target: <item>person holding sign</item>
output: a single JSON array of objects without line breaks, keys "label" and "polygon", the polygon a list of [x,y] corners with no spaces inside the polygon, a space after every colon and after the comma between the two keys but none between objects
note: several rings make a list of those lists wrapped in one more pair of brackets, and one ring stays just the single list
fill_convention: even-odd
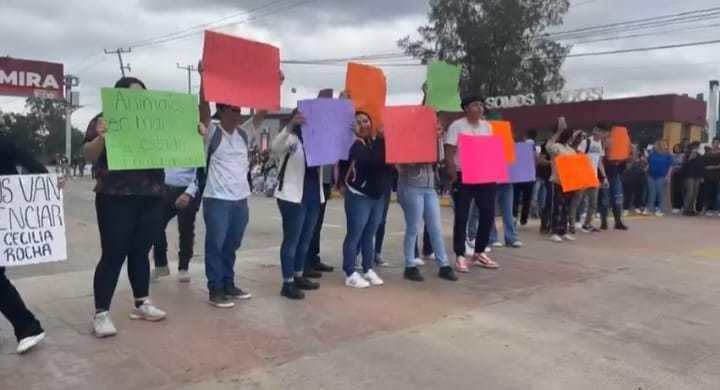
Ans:
[{"label": "person holding sign", "polygon": [[[413,281],[422,282],[424,279],[417,266],[416,257],[418,232],[421,220],[425,221],[425,230],[428,234],[439,270],[438,277],[451,281],[457,281],[458,279],[448,260],[443,239],[441,214],[439,201],[435,187],[435,169],[433,164],[426,163],[397,164],[398,175],[398,200],[403,210],[406,224],[404,240],[405,269],[404,278]],[[442,125],[438,123],[438,134],[442,133]]]},{"label": "person holding sign", "polygon": [[[164,193],[164,173],[162,169],[129,170],[109,171],[106,145],[107,125],[100,114],[89,123],[84,141],[83,152],[86,159],[93,162],[93,168],[96,172],[95,201],[102,252],[100,260],[96,268],[93,282],[94,290],[95,312],[93,323],[94,334],[100,338],[115,335],[117,331],[111,319],[109,310],[121,269],[127,257],[128,263],[127,270],[134,297],[134,306],[130,315],[131,319],[153,321],[160,321],[166,317],[166,313],[153,305],[149,299],[149,284],[150,274],[148,254],[153,242],[159,231],[162,218],[162,197]],[[146,89],[142,81],[131,77],[124,77],[115,84],[115,88]]]},{"label": "person holding sign", "polygon": [[[385,155],[385,142],[381,131],[373,137],[373,120],[368,113],[357,111],[356,116],[356,123],[355,130],[357,139],[350,149],[349,158],[349,167],[345,176],[345,209],[347,221],[347,231],[343,246],[343,269],[346,275],[345,285],[352,288],[366,288],[372,285],[376,287],[385,283],[373,270],[375,251],[374,241],[378,228],[383,220],[384,204],[384,195],[390,187],[391,173],[386,164]],[[355,271],[355,263],[359,247],[362,257],[362,265],[363,275]]]},{"label": "person holding sign", "polygon": [[281,162],[278,177],[278,185],[275,191],[278,207],[282,217],[283,237],[280,253],[283,283],[280,295],[292,300],[299,300],[305,297],[303,290],[315,290],[319,288],[319,284],[311,281],[302,275],[306,265],[308,250],[313,237],[321,206],[325,201],[322,185],[323,167],[309,167],[307,164],[301,127],[305,120],[301,112],[295,109],[289,122],[273,141],[271,148],[272,154]]},{"label": "person holding sign", "polygon": [[474,200],[479,210],[478,227],[475,239],[475,252],[472,263],[478,266],[491,269],[496,269],[500,267],[484,252],[488,244],[495,213],[495,205],[496,183],[476,184],[463,184],[462,179],[463,168],[460,163],[460,159],[458,147],[460,134],[464,134],[476,136],[492,136],[492,130],[490,124],[484,119],[485,107],[480,96],[471,96],[463,99],[461,106],[466,115],[451,124],[446,135],[445,144],[446,169],[453,185],[452,194],[455,210],[453,233],[453,245],[456,256],[455,269],[460,272],[469,272],[469,263],[465,258],[465,246],[467,225],[471,202]]},{"label": "person holding sign", "polygon": [[[205,243],[205,268],[209,293],[209,304],[219,308],[230,308],[235,306],[233,299],[248,300],[253,296],[236,286],[234,270],[236,252],[240,247],[249,219],[248,197],[251,193],[248,176],[249,168],[249,151],[250,139],[256,138],[257,130],[264,120],[267,111],[260,110],[251,118],[243,123],[240,107],[220,103],[216,103],[216,111],[217,122],[211,122],[211,114],[209,102],[205,100],[202,81],[199,106],[200,118],[199,131],[204,138],[207,164],[205,171],[206,175],[197,181],[198,188],[191,188],[190,192],[196,191],[198,198],[202,193],[203,205],[203,214],[206,228]],[[202,62],[198,67],[202,74]]]},{"label": "person holding sign", "polygon": [[[4,267],[0,267],[0,311],[12,325],[18,342],[17,353],[22,354],[33,348],[44,339],[45,333],[40,323],[25,305],[20,294],[6,276]],[[46,168],[28,153],[18,147],[5,136],[0,135],[0,176],[19,174],[17,168],[21,167],[29,173],[34,174],[49,173]]]},{"label": "person holding sign", "polygon": [[[554,242],[561,243],[565,240],[568,241],[575,241],[574,237],[568,233],[568,224],[570,221],[570,208],[575,192],[564,192],[560,184],[560,179],[557,170],[557,163],[553,161],[551,181],[553,183],[552,188],[552,195],[553,199],[551,215],[551,223],[552,235],[549,239]],[[573,131],[568,128],[564,117],[560,117],[557,122],[555,134],[547,141],[546,148],[550,156],[554,161],[557,156],[564,155],[575,154],[575,149],[570,145],[573,135]]]}]

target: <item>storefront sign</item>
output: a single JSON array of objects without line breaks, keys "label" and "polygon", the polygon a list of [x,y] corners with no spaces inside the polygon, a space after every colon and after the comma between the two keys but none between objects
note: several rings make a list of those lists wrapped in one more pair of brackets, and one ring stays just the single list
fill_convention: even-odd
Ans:
[{"label": "storefront sign", "polygon": [[543,93],[540,102],[538,102],[534,93],[509,96],[490,97],[485,100],[486,106],[490,109],[509,108],[516,107],[531,106],[539,104],[544,104],[546,105],[590,101],[603,100],[604,88],[588,88],[586,89],[581,89],[565,91],[556,91]]},{"label": "storefront sign", "polygon": [[0,95],[7,95],[31,97],[39,97],[53,99],[61,99],[64,95],[64,87],[63,64],[18,59],[7,57],[0,57]]}]

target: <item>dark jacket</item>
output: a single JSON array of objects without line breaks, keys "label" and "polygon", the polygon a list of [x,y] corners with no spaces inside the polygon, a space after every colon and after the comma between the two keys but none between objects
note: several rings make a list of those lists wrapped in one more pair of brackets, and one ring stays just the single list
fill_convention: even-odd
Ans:
[{"label": "dark jacket", "polygon": [[49,173],[43,165],[27,152],[19,148],[10,140],[4,136],[0,136],[0,175],[13,175],[18,174],[17,166],[24,168],[28,173],[35,174]]},{"label": "dark jacket", "polygon": [[378,137],[365,145],[359,140],[352,145],[349,155],[350,163],[353,171],[348,173],[346,184],[355,190],[364,194],[371,198],[378,199],[390,189],[394,168],[385,164],[385,144],[384,139]]}]

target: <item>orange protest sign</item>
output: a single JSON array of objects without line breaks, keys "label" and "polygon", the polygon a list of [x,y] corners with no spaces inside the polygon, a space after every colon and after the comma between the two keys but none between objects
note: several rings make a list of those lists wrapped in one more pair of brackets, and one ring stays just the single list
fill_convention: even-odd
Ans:
[{"label": "orange protest sign", "polygon": [[373,122],[373,129],[377,130],[383,123],[382,113],[385,107],[386,97],[387,92],[386,79],[381,69],[371,66],[354,63],[348,63],[346,78],[346,90],[357,111],[362,111],[370,115]]},{"label": "orange protest sign", "polygon": [[489,121],[491,125],[492,129],[493,135],[500,136],[503,140],[504,149],[507,162],[511,164],[515,162],[515,143],[513,138],[512,127],[510,122],[506,121],[497,121]]},{"label": "orange protest sign", "polygon": [[610,134],[610,146],[608,154],[608,158],[613,161],[630,159],[631,149],[631,142],[627,128],[623,127],[613,127]]},{"label": "orange protest sign", "polygon": [[568,192],[592,188],[596,188],[600,186],[596,171],[588,155],[584,154],[573,154],[571,155],[563,155],[557,156],[554,160],[556,170],[563,192]]}]

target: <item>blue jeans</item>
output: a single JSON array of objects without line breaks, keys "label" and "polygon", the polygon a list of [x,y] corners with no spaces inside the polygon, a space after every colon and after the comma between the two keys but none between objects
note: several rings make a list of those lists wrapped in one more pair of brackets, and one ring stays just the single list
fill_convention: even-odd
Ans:
[{"label": "blue jeans", "polygon": [[622,179],[620,175],[616,175],[615,177],[609,179],[609,186],[610,194],[612,198],[611,204],[619,206],[622,210],[623,204],[624,195]]},{"label": "blue jeans", "polygon": [[[514,189],[512,184],[498,184],[497,189],[496,198],[500,209],[503,222],[505,244],[508,245],[518,240],[512,211],[514,195]],[[494,221],[490,236],[490,242],[493,243],[498,241],[498,233]]]},{"label": "blue jeans", "polygon": [[391,194],[391,190],[389,187],[383,196],[383,210],[382,219],[375,235],[375,244],[374,242],[375,253],[381,256],[384,242],[387,217],[389,210]]},{"label": "blue jeans", "polygon": [[318,181],[306,180],[304,185],[302,202],[298,204],[278,199],[277,201],[282,219],[283,238],[280,251],[283,280],[287,282],[292,281],[295,275],[303,271],[310,245],[312,241],[319,215],[321,203],[320,202],[319,185]]},{"label": "blue jeans", "polygon": [[401,182],[398,186],[398,200],[403,210],[405,219],[406,226],[404,240],[405,267],[414,267],[415,252],[420,223],[423,219],[427,229],[435,255],[438,266],[441,267],[448,266],[448,261],[444,243],[441,218],[441,213],[437,193],[434,188],[427,188],[404,185]]},{"label": "blue jeans", "polygon": [[[656,179],[648,176],[648,197],[646,207],[647,212],[657,211],[661,211],[665,210],[665,193],[667,186],[667,179],[664,177]],[[655,205],[657,200],[657,206]]]},{"label": "blue jeans", "polygon": [[364,273],[372,269],[375,256],[374,239],[378,228],[383,219],[384,203],[384,197],[376,199],[356,194],[348,190],[345,195],[345,209],[347,224],[347,230],[345,239],[343,245],[343,269],[348,277],[354,273],[354,269],[358,246],[362,255],[362,265]]},{"label": "blue jeans", "polygon": [[231,201],[209,198],[204,198],[203,203],[203,214],[206,227],[205,246],[205,268],[208,281],[207,286],[209,290],[216,290],[234,285],[234,266],[236,258],[236,252],[241,245],[243,236],[249,220],[249,212],[247,200]]}]

